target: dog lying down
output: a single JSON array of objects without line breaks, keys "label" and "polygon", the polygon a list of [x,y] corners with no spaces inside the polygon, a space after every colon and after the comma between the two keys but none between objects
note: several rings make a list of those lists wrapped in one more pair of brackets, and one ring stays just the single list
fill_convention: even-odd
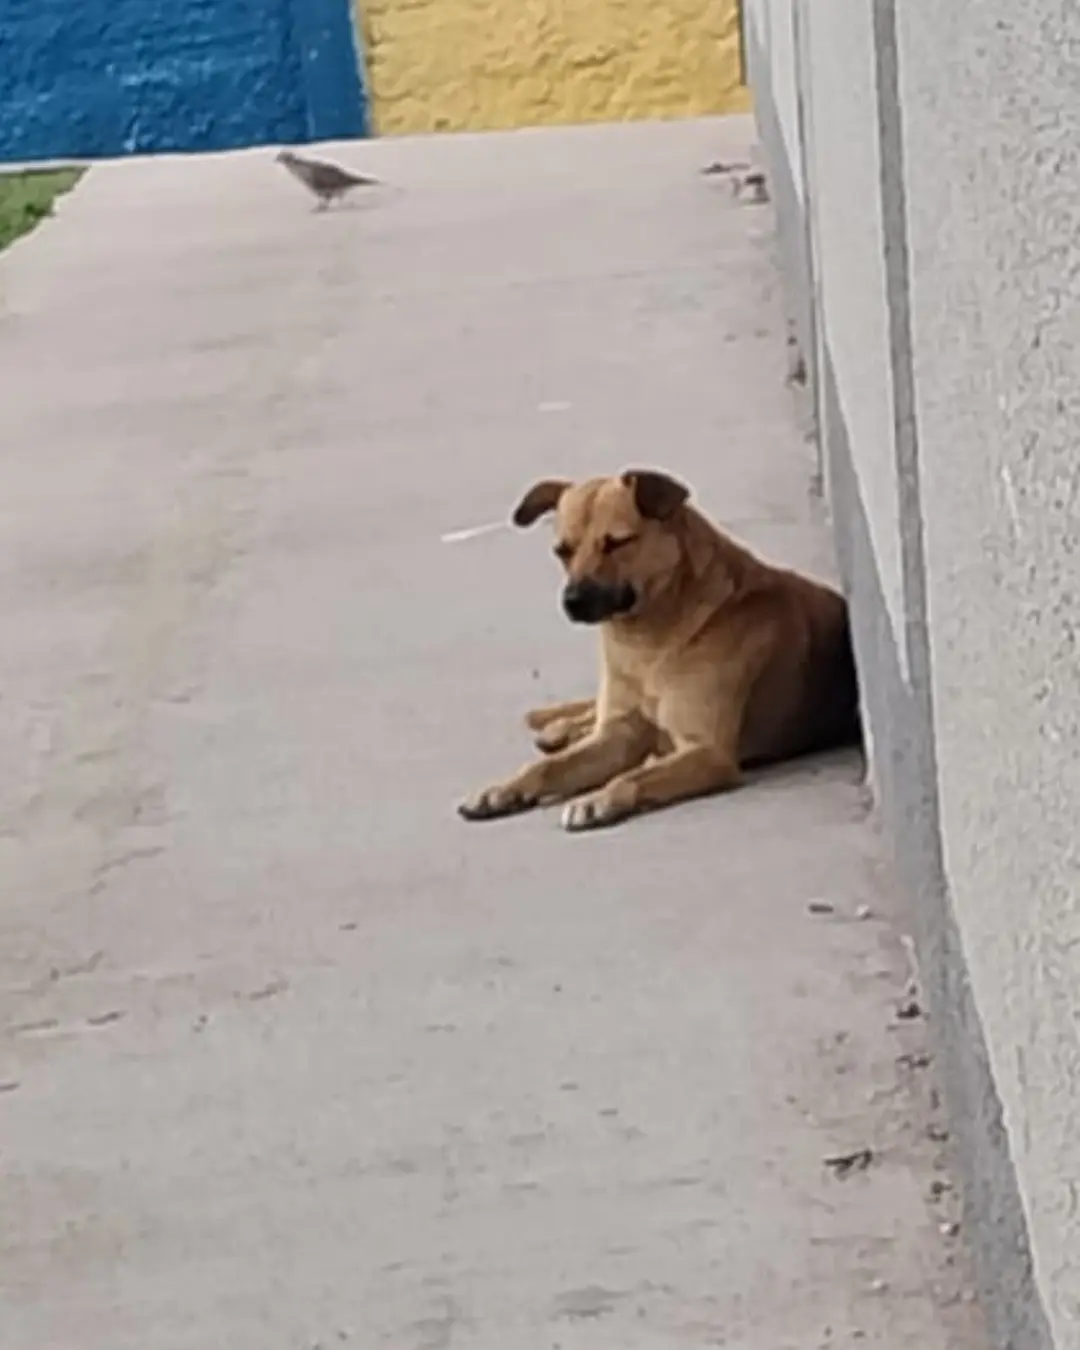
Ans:
[{"label": "dog lying down", "polygon": [[555,511],[555,553],[567,573],[561,602],[568,619],[601,629],[602,671],[598,697],[539,708],[525,718],[545,756],[462,802],[458,812],[468,820],[492,819],[554,802],[566,802],[561,823],[571,832],[611,825],[638,812],[737,786],[742,769],[859,741],[857,684],[845,600],[831,588],[793,572],[768,565],[718,530],[688,503],[689,489],[660,471],[630,470],[620,476],[573,483],[557,480],[540,481],[527,492],[512,517],[523,528]]}]

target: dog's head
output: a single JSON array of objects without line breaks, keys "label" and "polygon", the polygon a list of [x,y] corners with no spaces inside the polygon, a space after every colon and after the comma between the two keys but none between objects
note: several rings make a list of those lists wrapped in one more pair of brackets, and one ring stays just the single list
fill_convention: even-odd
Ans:
[{"label": "dog's head", "polygon": [[568,576],[562,597],[564,610],[572,621],[591,624],[641,614],[674,578],[682,557],[678,531],[679,517],[690,494],[686,487],[661,472],[630,469],[618,477],[588,480],[577,485],[561,480],[544,480],[534,485],[521,500],[512,517],[514,524],[524,528],[548,513],[555,512],[555,552]]}]

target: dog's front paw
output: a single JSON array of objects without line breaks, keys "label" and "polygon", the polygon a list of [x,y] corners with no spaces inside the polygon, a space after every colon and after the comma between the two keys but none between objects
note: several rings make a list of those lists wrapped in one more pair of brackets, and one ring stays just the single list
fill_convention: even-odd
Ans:
[{"label": "dog's front paw", "polygon": [[566,748],[571,739],[571,727],[565,719],[557,719],[536,732],[534,736],[534,743],[538,749],[547,754],[551,754]]},{"label": "dog's front paw", "polygon": [[464,819],[473,821],[493,819],[506,816],[530,809],[536,804],[534,799],[530,798],[511,784],[498,784],[489,787],[467,798],[458,805],[458,812]]},{"label": "dog's front paw", "polygon": [[633,810],[632,804],[622,799],[619,794],[604,790],[575,799],[567,804],[563,810],[561,818],[562,827],[569,832],[578,832],[610,826],[626,818]]}]

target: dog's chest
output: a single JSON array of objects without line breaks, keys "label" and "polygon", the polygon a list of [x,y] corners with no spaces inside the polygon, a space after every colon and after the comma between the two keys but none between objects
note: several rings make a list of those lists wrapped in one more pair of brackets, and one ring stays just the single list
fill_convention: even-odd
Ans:
[{"label": "dog's chest", "polygon": [[620,707],[633,710],[655,725],[660,726],[665,685],[665,663],[652,652],[638,650],[633,646],[620,646],[613,649],[609,647],[605,654],[605,666],[606,682],[613,702]]}]

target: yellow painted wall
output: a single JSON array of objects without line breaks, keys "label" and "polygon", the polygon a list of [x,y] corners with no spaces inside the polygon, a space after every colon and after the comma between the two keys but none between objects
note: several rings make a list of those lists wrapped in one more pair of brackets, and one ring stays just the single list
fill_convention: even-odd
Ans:
[{"label": "yellow painted wall", "polygon": [[737,0],[358,0],[375,131],[380,134],[499,128],[544,124],[687,116],[746,109],[749,97],[740,82]]}]

